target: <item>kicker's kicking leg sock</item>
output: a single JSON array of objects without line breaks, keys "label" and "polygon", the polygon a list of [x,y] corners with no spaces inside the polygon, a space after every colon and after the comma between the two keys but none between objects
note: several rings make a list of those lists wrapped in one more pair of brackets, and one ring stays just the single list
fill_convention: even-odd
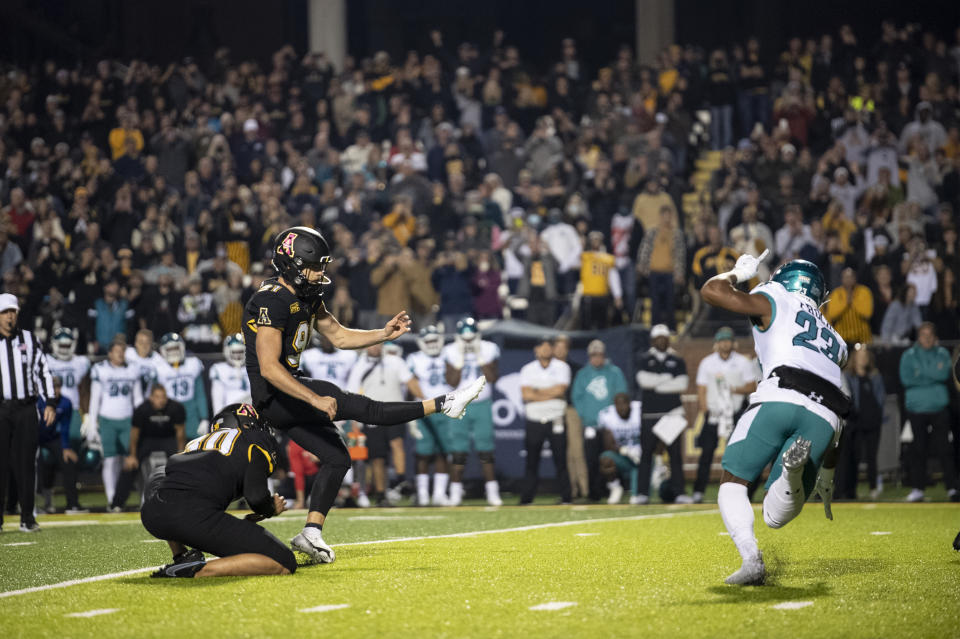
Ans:
[{"label": "kicker's kicking leg sock", "polygon": [[347,460],[343,463],[326,462],[320,465],[310,492],[309,503],[309,511],[318,512],[326,516],[335,501],[347,471],[350,467]]},{"label": "kicker's kicking leg sock", "polygon": [[787,524],[800,513],[805,501],[805,497],[802,483],[803,467],[791,473],[784,469],[779,477],[772,484],[763,501],[763,515],[765,523],[771,528],[779,528]]},{"label": "kicker's kicking leg sock", "polygon": [[424,418],[424,410],[422,401],[402,402],[381,402],[372,400],[367,397],[351,393],[345,393],[338,401],[336,419],[352,419],[366,424],[389,425],[399,424]]},{"label": "kicker's kicking leg sock", "polygon": [[720,485],[718,493],[718,506],[724,523],[744,562],[753,560],[759,555],[759,549],[757,541],[754,535],[754,513],[747,495],[747,486],[731,482],[725,482]]}]

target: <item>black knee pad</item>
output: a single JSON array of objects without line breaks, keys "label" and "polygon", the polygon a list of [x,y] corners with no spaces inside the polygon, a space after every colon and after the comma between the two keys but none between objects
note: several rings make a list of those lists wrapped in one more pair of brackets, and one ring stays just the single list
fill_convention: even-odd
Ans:
[{"label": "black knee pad", "polygon": [[468,456],[466,452],[456,452],[451,454],[451,463],[454,465],[462,466],[466,464]]},{"label": "black knee pad", "polygon": [[297,568],[297,564],[296,559],[292,551],[286,548],[286,553],[283,554],[282,559],[278,562],[284,567],[289,570],[290,574],[294,574]]},{"label": "black knee pad", "polygon": [[484,451],[477,453],[478,458],[481,463],[494,463],[494,455],[493,451]]}]

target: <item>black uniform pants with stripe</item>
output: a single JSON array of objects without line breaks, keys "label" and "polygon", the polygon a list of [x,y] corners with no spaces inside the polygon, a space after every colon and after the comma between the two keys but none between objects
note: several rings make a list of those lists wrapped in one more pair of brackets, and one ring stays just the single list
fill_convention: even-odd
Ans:
[{"label": "black uniform pants with stripe", "polygon": [[0,401],[0,523],[2,525],[3,507],[7,494],[7,483],[11,468],[17,485],[17,494],[21,509],[21,523],[30,524],[34,522],[36,457],[38,446],[38,408],[35,400]]},{"label": "black uniform pants with stripe", "polygon": [[[292,440],[319,459],[318,469],[309,500],[309,510],[326,515],[333,505],[343,479],[352,464],[347,448],[338,430],[327,414],[300,400],[278,392],[257,406],[261,416],[272,427],[286,431]],[[309,378],[301,377],[296,380],[318,395],[333,397],[337,402],[336,421],[345,419],[381,426],[400,424],[424,417],[422,402],[378,402],[367,397],[345,391],[330,382]]]}]

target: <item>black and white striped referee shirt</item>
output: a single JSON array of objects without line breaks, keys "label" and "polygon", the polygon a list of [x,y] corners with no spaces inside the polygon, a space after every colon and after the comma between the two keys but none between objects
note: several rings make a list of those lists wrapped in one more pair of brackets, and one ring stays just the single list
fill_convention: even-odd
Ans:
[{"label": "black and white striped referee shirt", "polygon": [[0,336],[0,400],[28,400],[40,397],[49,400],[54,397],[53,380],[40,342],[32,332],[16,328],[9,338]]}]

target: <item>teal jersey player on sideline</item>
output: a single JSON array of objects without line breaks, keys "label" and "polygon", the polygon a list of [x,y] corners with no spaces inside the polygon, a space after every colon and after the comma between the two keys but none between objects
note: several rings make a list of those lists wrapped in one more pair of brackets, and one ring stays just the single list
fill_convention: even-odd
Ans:
[{"label": "teal jersey player on sideline", "polygon": [[841,390],[843,366],[847,358],[847,346],[818,309],[826,300],[825,282],[817,266],[804,260],[793,260],[777,268],[769,281],[756,286],[748,295],[733,286],[754,277],[762,256],[741,255],[732,271],[712,277],[701,290],[705,302],[750,317],[756,349],[762,371],[761,380],[731,436],[722,460],[723,473],[717,500],[722,518],[743,560],[742,567],[725,581],[732,585],[756,585],[764,582],[766,570],[753,530],[754,517],[746,486],[757,479],[766,464],[773,463],[763,504],[763,519],[770,528],[781,528],[797,516],[810,494],[819,494],[823,500],[827,519],[832,519],[831,505],[835,452],[843,417],[849,412],[850,400]]}]

